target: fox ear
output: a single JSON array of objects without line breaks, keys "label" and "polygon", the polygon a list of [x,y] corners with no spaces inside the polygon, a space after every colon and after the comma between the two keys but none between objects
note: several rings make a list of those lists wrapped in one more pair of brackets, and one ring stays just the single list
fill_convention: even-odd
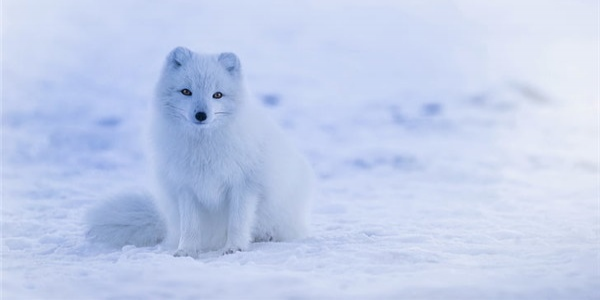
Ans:
[{"label": "fox ear", "polygon": [[240,75],[241,69],[241,65],[239,60],[237,56],[233,53],[225,52],[227,53],[221,53],[218,58],[218,60],[225,69],[232,75],[236,76],[236,77]]},{"label": "fox ear", "polygon": [[167,65],[173,67],[173,68],[177,68],[181,66],[189,60],[192,56],[192,51],[184,47],[177,47],[170,52],[167,58]]}]

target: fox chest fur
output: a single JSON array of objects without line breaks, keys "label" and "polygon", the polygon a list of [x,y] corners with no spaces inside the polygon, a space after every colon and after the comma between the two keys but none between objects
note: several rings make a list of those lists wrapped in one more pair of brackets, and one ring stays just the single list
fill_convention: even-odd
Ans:
[{"label": "fox chest fur", "polygon": [[191,193],[204,205],[208,207],[219,206],[225,203],[232,188],[240,188],[259,193],[261,177],[260,166],[262,162],[260,142],[256,140],[248,141],[248,137],[233,134],[228,130],[221,129],[218,133],[201,130],[191,131],[174,128],[169,128],[173,125],[163,124],[162,132],[165,136],[160,139],[163,144],[155,146],[165,148],[156,159],[156,167],[166,188],[179,196],[183,192]]}]

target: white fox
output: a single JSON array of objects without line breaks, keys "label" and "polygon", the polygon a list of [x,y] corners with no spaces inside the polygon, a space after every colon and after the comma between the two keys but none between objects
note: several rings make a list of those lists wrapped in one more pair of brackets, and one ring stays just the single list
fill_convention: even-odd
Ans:
[{"label": "white fox", "polygon": [[240,62],[235,54],[201,55],[179,46],[169,54],[157,87],[150,133],[153,151],[152,156],[157,181],[156,208],[151,197],[144,194],[130,194],[118,196],[91,211],[88,216],[88,236],[91,240],[115,246],[133,245],[146,246],[164,242],[167,246],[177,248],[175,255],[197,257],[200,252],[219,250],[226,254],[247,249],[251,241],[281,241],[303,237],[307,231],[309,203],[312,196],[314,179],[313,172],[305,158],[291,146],[283,132],[261,111],[261,107],[250,101],[243,81]]}]

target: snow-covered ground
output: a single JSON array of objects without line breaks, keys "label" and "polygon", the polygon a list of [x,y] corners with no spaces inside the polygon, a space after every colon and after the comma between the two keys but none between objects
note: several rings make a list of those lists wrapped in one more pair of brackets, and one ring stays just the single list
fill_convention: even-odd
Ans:
[{"label": "snow-covered ground", "polygon": [[[597,0],[520,1],[439,0],[373,1],[313,0],[291,1],[71,1],[3,0],[2,9],[2,299],[266,299],[344,299],[353,298],[392,299],[600,299],[599,9]],[[203,52],[235,51],[241,58],[250,88],[312,161],[320,180],[312,217],[312,232],[308,238],[286,243],[254,243],[249,251],[223,256],[209,252],[198,259],[176,258],[162,247],[102,249],[85,241],[84,212],[114,192],[145,186],[148,169],[142,140],[148,106],[165,55],[177,45]]]}]

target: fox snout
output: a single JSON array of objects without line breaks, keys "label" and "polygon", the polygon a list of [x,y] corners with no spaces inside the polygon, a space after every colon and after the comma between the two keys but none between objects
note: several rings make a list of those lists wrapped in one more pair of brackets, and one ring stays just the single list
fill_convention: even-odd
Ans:
[{"label": "fox snout", "polygon": [[195,115],[195,119],[199,122],[204,122],[207,118],[207,114],[204,112],[197,112]]},{"label": "fox snout", "polygon": [[189,112],[188,118],[189,120],[190,121],[195,124],[202,125],[210,123],[212,120],[212,111],[210,108],[203,105],[199,105],[195,107]]}]

